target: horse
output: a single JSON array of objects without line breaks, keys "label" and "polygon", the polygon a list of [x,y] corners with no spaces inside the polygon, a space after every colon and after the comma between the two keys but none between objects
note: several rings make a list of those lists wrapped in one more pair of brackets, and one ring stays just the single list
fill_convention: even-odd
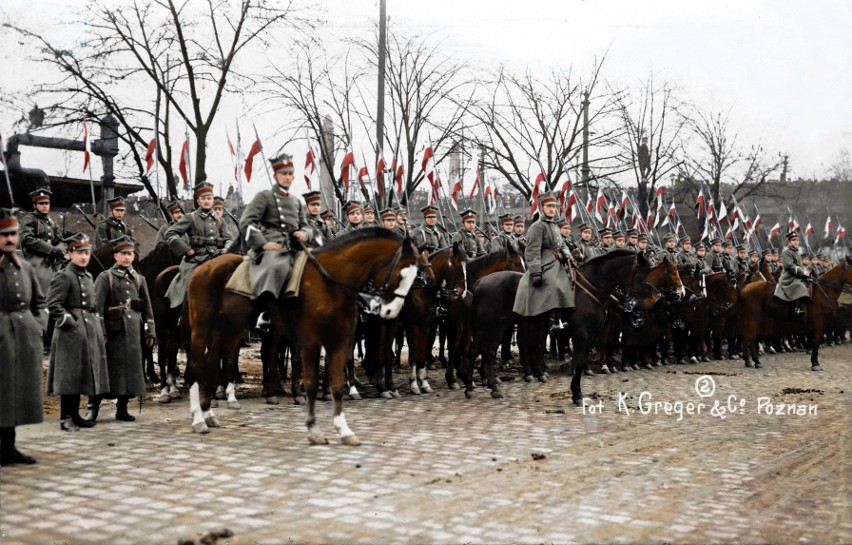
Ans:
[{"label": "horse", "polygon": [[[575,286],[575,309],[561,312],[561,319],[565,321],[574,347],[574,365],[571,385],[572,399],[576,406],[582,403],[581,378],[588,363],[588,354],[611,306],[611,296],[615,290],[627,292],[649,285],[658,290],[683,294],[684,290],[675,264],[667,259],[654,268],[643,253],[637,254],[627,250],[615,250],[585,262],[576,269]],[[518,284],[523,275],[516,273],[498,273],[482,279],[474,290],[474,323],[475,353],[481,354],[486,365],[486,384],[491,389],[492,397],[501,398],[494,372],[494,358],[500,342],[517,318],[511,312]],[[519,345],[526,372],[545,373],[543,368],[533,368],[538,349],[543,354],[543,337],[539,343],[528,337],[531,329],[546,327],[548,317],[546,313],[528,321],[527,327],[519,328]],[[467,369],[466,392],[471,398],[473,388],[472,367]]]},{"label": "horse", "polygon": [[719,316],[733,309],[737,301],[736,285],[725,272],[717,272],[704,275],[687,275],[682,277],[685,286],[695,297],[684,302],[681,306],[681,315],[687,326],[687,352],[690,356],[690,360],[694,363],[699,360],[708,362],[707,349],[707,337],[712,324],[716,322]]},{"label": "horse", "polygon": [[775,284],[767,282],[755,282],[746,286],[740,295],[740,306],[743,331],[743,356],[746,367],[762,368],[756,344],[758,336],[769,337],[794,334],[809,331],[812,336],[812,344],[810,361],[812,371],[822,371],[818,357],[820,344],[822,343],[826,325],[834,316],[838,309],[837,301],[845,285],[852,284],[852,258],[848,258],[820,276],[810,289],[811,293],[804,317],[790,318],[790,303],[781,300],[774,296]]},{"label": "horse", "polygon": [[[326,367],[334,402],[334,425],[343,445],[359,445],[360,441],[348,426],[343,411],[343,369],[352,354],[359,302],[366,290],[371,310],[384,319],[393,319],[398,315],[419,269],[428,268],[428,260],[416,250],[410,239],[382,228],[366,228],[346,234],[307,254],[308,259],[300,282],[298,298],[272,300],[268,307],[271,323],[269,354],[278,355],[277,345],[283,337],[295,344],[293,374],[300,368],[302,382],[307,395],[306,416],[308,439],[311,444],[328,444],[327,440],[317,426],[315,413],[321,348],[326,348]],[[198,267],[188,283],[188,316],[192,332],[190,366],[195,380],[190,389],[193,431],[203,433],[220,424],[210,408],[210,394],[221,360],[230,361],[238,352],[242,331],[259,309],[254,301],[223,289],[241,257],[223,255]],[[277,372],[271,377],[264,377],[265,386],[278,379]]]}]

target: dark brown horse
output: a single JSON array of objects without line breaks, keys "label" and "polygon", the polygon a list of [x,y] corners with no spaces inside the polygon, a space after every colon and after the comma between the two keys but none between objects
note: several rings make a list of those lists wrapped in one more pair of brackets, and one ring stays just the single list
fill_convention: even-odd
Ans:
[{"label": "dark brown horse", "polygon": [[[358,318],[359,294],[368,291],[373,309],[383,319],[393,319],[399,314],[406,296],[417,275],[418,267],[428,268],[428,261],[418,253],[411,240],[381,228],[368,228],[344,235],[311,253],[300,282],[298,298],[274,301],[269,308],[272,327],[269,336],[269,354],[278,356],[277,343],[287,339],[295,345],[293,376],[299,370],[307,396],[307,417],[308,439],[313,444],[325,444],[327,440],[317,427],[315,413],[320,355],[322,348],[326,349],[326,368],[334,402],[334,424],[343,444],[356,445],[360,442],[347,425],[343,412],[344,368],[353,351],[355,330]],[[192,342],[190,364],[195,382],[190,389],[194,431],[205,433],[209,426],[218,426],[218,421],[210,409],[210,393],[216,379],[220,361],[230,361],[237,354],[242,331],[259,309],[247,298],[222,289],[241,258],[224,255],[198,267],[188,284],[189,320],[192,331]],[[273,377],[265,377],[263,382],[278,381],[277,371]]]},{"label": "dark brown horse", "polygon": [[852,283],[852,263],[848,258],[819,277],[816,283],[810,287],[811,296],[804,316],[791,317],[790,304],[774,296],[775,284],[767,282],[755,282],[746,286],[740,294],[739,307],[742,313],[741,320],[743,328],[743,355],[746,367],[762,367],[756,345],[758,337],[768,339],[775,336],[810,333],[813,344],[810,358],[812,370],[818,371],[822,370],[818,359],[819,347],[823,340],[826,324],[832,320],[838,310],[837,301],[845,285]]}]

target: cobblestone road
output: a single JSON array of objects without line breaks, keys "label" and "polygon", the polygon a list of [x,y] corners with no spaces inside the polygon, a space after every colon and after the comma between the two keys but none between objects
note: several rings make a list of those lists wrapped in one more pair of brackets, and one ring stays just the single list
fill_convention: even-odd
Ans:
[{"label": "cobblestone road", "polygon": [[[112,422],[109,408],[102,409],[102,423],[74,434],[60,432],[55,414],[44,424],[19,428],[19,447],[39,460],[36,466],[12,466],[0,470],[0,541],[4,544],[168,544],[223,526],[236,534],[222,544],[337,543],[704,543],[709,542],[852,543],[852,509],[850,505],[850,403],[852,343],[822,351],[823,374],[811,372],[805,353],[766,356],[764,370],[744,369],[741,361],[722,361],[595,377],[583,381],[596,411],[571,408],[567,378],[558,374],[548,384],[527,384],[504,372],[506,399],[494,401],[481,388],[473,401],[442,386],[438,370],[431,373],[435,394],[391,400],[346,402],[348,422],[364,444],[360,447],[307,445],[302,408],[291,405],[268,406],[259,399],[243,400],[241,411],[217,410],[223,426],[205,437],[191,433],[187,398],[172,406],[147,403],[137,423]],[[700,414],[641,414],[650,401],[704,403]],[[812,414],[771,416],[757,406],[764,396],[787,411],[791,405]],[[703,399],[695,391],[696,380],[704,374],[715,380],[715,394]],[[319,422],[332,439],[330,403],[320,403]],[[733,413],[710,414],[715,400],[727,407],[730,399]]]}]

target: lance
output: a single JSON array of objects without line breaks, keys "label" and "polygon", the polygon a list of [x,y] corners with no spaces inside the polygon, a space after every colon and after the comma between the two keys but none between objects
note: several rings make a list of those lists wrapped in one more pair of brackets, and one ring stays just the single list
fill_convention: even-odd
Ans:
[{"label": "lance", "polygon": [[259,148],[264,165],[264,169],[267,174],[271,187],[274,189],[276,188],[277,184],[273,178],[269,170],[269,164],[266,159],[263,146],[257,131],[256,126],[252,120],[252,124],[255,134],[256,140],[258,143]]},{"label": "lance", "polygon": [[91,160],[91,155],[90,136],[88,132],[87,122],[85,117],[83,121],[84,125],[84,130],[86,134],[85,148],[84,152],[88,154],[89,161],[86,165],[89,175],[93,215],[97,215],[96,199],[93,178]]},{"label": "lance", "polygon": [[[437,183],[439,190],[438,206],[442,221],[442,225],[444,228],[445,232],[447,232],[445,223],[443,220],[443,212],[441,209],[440,205],[442,197],[440,194],[443,194],[443,199],[448,200],[446,193],[442,184],[440,175],[438,175]],[[454,229],[458,231],[458,228],[452,213],[450,210],[451,207],[448,202],[445,202],[445,206],[449,214],[450,220],[452,221]],[[437,166],[436,168],[436,175],[437,173]]]},{"label": "lance", "polygon": [[10,178],[8,171],[8,167],[7,158],[5,150],[5,143],[2,139],[2,136],[0,136],[0,160],[2,160],[4,167],[4,175],[6,182],[7,188],[9,195],[11,208],[15,210],[16,206],[14,200]]},{"label": "lance", "polygon": [[156,231],[159,231],[159,227],[153,224],[150,220],[140,213],[139,216],[143,221]]},{"label": "lance", "polygon": [[75,204],[74,206],[81,214],[86,221],[93,229],[97,229],[97,227],[95,223],[89,217],[86,213],[80,206],[79,204]]}]

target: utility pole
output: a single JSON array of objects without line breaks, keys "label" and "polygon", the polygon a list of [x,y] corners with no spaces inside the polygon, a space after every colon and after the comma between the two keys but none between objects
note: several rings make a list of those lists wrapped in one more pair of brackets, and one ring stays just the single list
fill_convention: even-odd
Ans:
[{"label": "utility pole", "polygon": [[583,103],[582,101],[584,122],[583,127],[583,148],[581,172],[583,185],[588,189],[589,185],[590,171],[588,159],[589,135],[589,115],[588,111],[589,107],[589,93],[588,89],[583,92]]},{"label": "utility pole", "polygon": [[[378,78],[377,87],[378,91],[377,104],[376,131],[376,153],[375,162],[377,165],[379,156],[382,154],[384,137],[384,117],[385,87],[386,53],[387,29],[386,0],[380,0],[379,36],[378,61]],[[386,206],[383,202],[380,208]]]}]

